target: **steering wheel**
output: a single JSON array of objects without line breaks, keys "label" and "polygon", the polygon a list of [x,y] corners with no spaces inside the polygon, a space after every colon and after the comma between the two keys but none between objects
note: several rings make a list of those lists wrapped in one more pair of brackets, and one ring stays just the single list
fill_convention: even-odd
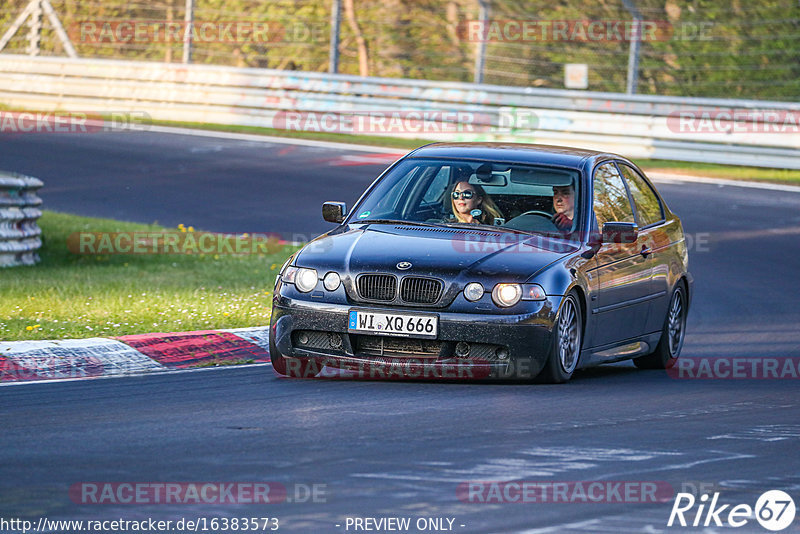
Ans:
[{"label": "steering wheel", "polygon": [[518,217],[522,217],[528,215],[538,215],[544,217],[548,219],[552,219],[552,215],[546,212],[538,210],[531,210],[523,213],[517,216]]}]

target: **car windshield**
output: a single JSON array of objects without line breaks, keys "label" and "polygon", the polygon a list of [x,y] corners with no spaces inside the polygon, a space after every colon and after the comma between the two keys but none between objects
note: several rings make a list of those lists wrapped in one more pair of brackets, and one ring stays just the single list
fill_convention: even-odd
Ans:
[{"label": "car windshield", "polygon": [[564,235],[576,231],[578,219],[579,177],[578,171],[563,168],[512,163],[442,159],[422,159],[408,158],[392,168],[357,206],[350,219],[351,224],[400,221],[417,224],[490,226],[519,232]]}]

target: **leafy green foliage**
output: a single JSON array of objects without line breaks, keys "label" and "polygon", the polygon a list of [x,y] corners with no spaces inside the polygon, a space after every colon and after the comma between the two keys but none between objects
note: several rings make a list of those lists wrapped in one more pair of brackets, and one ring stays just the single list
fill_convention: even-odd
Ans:
[{"label": "leafy green foliage", "polygon": [[[658,25],[658,33],[642,42],[638,93],[647,94],[789,100],[798,100],[800,89],[800,4],[795,0],[634,0],[644,20]],[[478,19],[478,0],[386,0],[382,2],[352,1],[356,20],[367,47],[359,53],[356,34],[342,13],[340,40],[340,73],[359,74],[359,55],[364,53],[369,76],[459,81],[473,81],[478,42],[469,36],[468,25]],[[201,39],[194,41],[192,62],[322,72],[328,69],[332,0],[195,0],[194,21],[218,23],[257,22],[268,25],[267,37],[253,40],[235,38]],[[563,88],[565,63],[589,64],[589,90],[623,92],[626,86],[629,41],[616,38],[552,38],[552,34],[528,39],[490,38],[487,43],[484,81],[490,84]],[[181,62],[183,46],[181,39],[87,39],[81,32],[81,22],[183,22],[185,0],[156,0],[146,3],[123,0],[51,0],[80,56]],[[492,23],[547,23],[629,22],[632,18],[620,0],[598,0],[594,2],[529,0],[488,0]],[[6,0],[0,11],[0,28],[7,28],[29,0]],[[42,35],[42,54],[64,53],[46,18]],[[23,26],[6,50],[23,54],[27,46],[27,26]]]}]

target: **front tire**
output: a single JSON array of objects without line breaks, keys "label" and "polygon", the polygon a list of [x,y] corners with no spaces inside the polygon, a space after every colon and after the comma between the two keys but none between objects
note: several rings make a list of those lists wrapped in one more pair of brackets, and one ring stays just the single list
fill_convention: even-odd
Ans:
[{"label": "front tire", "polygon": [[634,363],[639,369],[668,369],[675,365],[680,355],[684,340],[685,334],[687,312],[688,312],[686,293],[680,282],[673,291],[663,328],[661,338],[654,352],[645,356],[633,359]]},{"label": "front tire", "polygon": [[545,383],[563,383],[569,380],[578,366],[582,342],[583,320],[581,310],[576,293],[572,292],[563,300],[554,328],[553,341],[547,361],[544,368],[539,376]]}]

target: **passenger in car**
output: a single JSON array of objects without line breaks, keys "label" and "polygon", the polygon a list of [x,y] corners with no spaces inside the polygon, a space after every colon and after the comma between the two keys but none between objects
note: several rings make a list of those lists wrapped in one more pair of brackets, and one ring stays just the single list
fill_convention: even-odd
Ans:
[{"label": "passenger in car", "polygon": [[503,218],[502,214],[493,201],[481,186],[463,181],[455,184],[451,196],[451,206],[453,215],[455,222],[472,223],[477,223],[491,225],[495,225],[495,219]]},{"label": "passenger in car", "polygon": [[556,227],[562,231],[567,231],[572,228],[574,216],[574,187],[570,185],[568,186],[553,186],[553,206],[555,213],[552,220]]}]

